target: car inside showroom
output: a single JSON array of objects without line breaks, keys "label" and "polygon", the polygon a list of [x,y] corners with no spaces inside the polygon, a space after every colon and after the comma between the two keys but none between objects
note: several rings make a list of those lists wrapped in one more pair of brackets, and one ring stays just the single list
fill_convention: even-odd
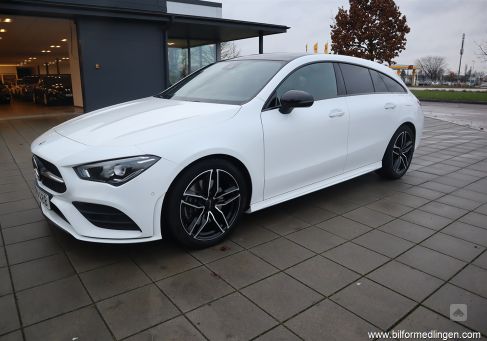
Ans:
[{"label": "car inside showroom", "polygon": [[8,99],[3,99],[0,108],[0,117],[7,117],[19,115],[31,115],[48,114],[60,112],[73,113],[81,110],[83,106],[77,47],[75,28],[73,21],[64,19],[21,16],[1,16],[0,39],[0,80],[4,87],[10,95]]}]

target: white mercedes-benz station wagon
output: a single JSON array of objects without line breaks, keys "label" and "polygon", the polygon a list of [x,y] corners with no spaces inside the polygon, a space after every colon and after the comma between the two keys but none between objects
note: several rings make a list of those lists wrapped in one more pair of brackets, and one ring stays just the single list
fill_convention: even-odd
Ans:
[{"label": "white mercedes-benz station wagon", "polygon": [[373,171],[387,178],[398,179],[406,173],[422,133],[423,115],[419,102],[394,72],[385,66],[357,58],[335,55],[268,54],[243,57],[216,63],[195,72],[158,95],[113,106],[82,115],[53,128],[35,140],[31,146],[38,193],[43,213],[51,222],[80,240],[107,243],[131,243],[157,240],[170,233],[183,244],[193,247],[205,247],[218,243],[230,233],[243,213],[250,213],[327,187]]}]

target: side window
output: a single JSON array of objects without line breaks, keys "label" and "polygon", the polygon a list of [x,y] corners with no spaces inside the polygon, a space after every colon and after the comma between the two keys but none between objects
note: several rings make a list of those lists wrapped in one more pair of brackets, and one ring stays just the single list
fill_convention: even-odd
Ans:
[{"label": "side window", "polygon": [[371,77],[367,68],[359,66],[348,64],[340,64],[340,68],[341,68],[344,79],[347,92],[348,95],[361,94],[374,93],[374,89]]},{"label": "side window", "polygon": [[343,78],[342,73],[338,64],[337,63],[333,63],[335,73],[337,84],[338,95],[341,96],[342,96],[346,95],[346,91],[345,84]]},{"label": "side window", "polygon": [[285,93],[290,90],[298,90],[305,91],[311,94],[316,101],[331,98],[337,97],[337,87],[334,69],[332,63],[316,63],[301,67],[292,73],[284,81],[276,90],[277,98],[279,98]]},{"label": "side window", "polygon": [[385,83],[389,91],[390,92],[401,93],[405,93],[406,91],[399,83],[391,78],[391,77],[381,74],[380,76],[381,76]]},{"label": "side window", "polygon": [[385,93],[388,92],[388,89],[384,81],[384,80],[378,72],[370,69],[370,71],[369,69],[371,75],[375,90],[375,92],[381,93]]}]

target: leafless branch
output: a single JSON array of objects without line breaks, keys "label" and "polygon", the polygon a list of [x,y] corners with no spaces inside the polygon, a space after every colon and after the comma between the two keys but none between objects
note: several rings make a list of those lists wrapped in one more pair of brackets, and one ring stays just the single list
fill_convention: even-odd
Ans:
[{"label": "leafless branch", "polygon": [[447,65],[444,57],[438,56],[426,56],[416,60],[416,64],[419,70],[427,77],[434,81],[439,80],[444,73],[447,68]]},{"label": "leafless branch", "polygon": [[237,46],[235,42],[231,41],[229,42],[225,42],[221,43],[221,59],[224,60],[230,59],[238,57],[241,53]]}]

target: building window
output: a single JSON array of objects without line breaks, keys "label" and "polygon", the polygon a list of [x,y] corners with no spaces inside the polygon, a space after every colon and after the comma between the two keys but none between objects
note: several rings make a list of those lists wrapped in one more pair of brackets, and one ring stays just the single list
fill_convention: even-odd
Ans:
[{"label": "building window", "polygon": [[191,63],[191,72],[197,71],[199,69],[215,62],[216,60],[216,44],[208,44],[210,45],[205,45],[193,47],[190,49]]},{"label": "building window", "polygon": [[195,71],[210,64],[215,62],[217,58],[216,48],[216,44],[210,44],[207,42],[193,40],[175,39],[169,39],[168,44],[169,81],[171,85]]},{"label": "building window", "polygon": [[188,72],[189,68],[188,59],[188,48],[181,48],[171,47],[168,49],[169,73],[169,80],[171,85],[175,83],[189,74]]}]

